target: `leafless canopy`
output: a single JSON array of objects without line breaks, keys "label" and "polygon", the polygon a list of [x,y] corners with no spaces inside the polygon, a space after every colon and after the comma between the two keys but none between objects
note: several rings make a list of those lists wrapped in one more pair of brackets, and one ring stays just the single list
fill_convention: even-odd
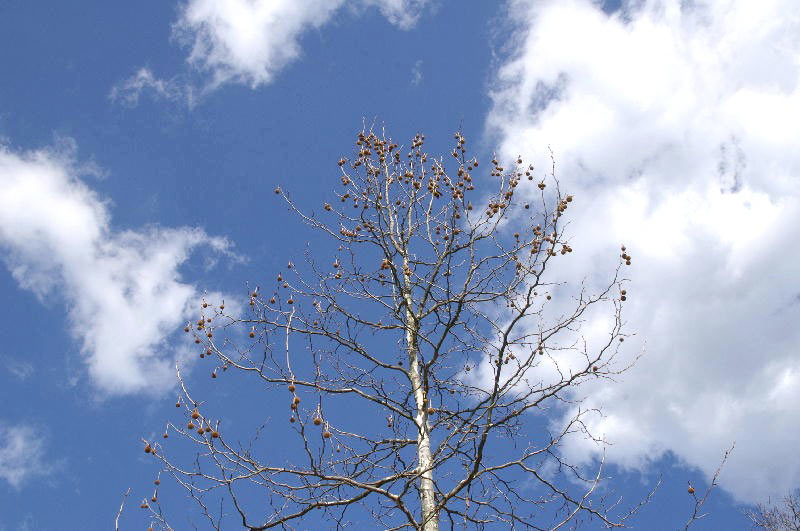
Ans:
[{"label": "leafless canopy", "polygon": [[754,510],[748,512],[747,516],[750,520],[755,528],[770,531],[800,531],[800,490],[784,497],[781,503],[773,503],[761,504]]},{"label": "leafless canopy", "polygon": [[[621,269],[632,260],[623,245],[617,268],[606,273],[606,287],[592,293],[578,285],[571,295],[552,278],[560,261],[574,259],[564,226],[573,197],[562,192],[552,167],[545,174],[520,159],[485,163],[468,154],[465,136],[456,132],[452,153],[438,159],[425,152],[425,136],[417,134],[408,146],[400,146],[383,133],[360,131],[352,157],[339,160],[338,192],[317,214],[305,213],[284,189],[274,191],[305,223],[333,240],[332,254],[314,251],[274,275],[269,286],[248,290],[245,315],[235,315],[219,301],[202,300],[197,321],[186,325],[202,352],[219,363],[214,373],[240,371],[284,398],[264,430],[287,432],[297,441],[292,459],[276,458],[267,436],[243,445],[214,418],[180,375],[184,420],[168,424],[168,432],[178,434],[195,446],[195,456],[171,449],[168,443],[146,442],[161,464],[190,494],[214,528],[230,517],[249,529],[305,528],[323,520],[330,529],[365,520],[370,528],[434,530],[448,528],[556,529],[588,521],[610,527],[621,526],[631,511],[609,495],[601,460],[589,470],[567,462],[558,448],[567,436],[589,437],[584,418],[574,387],[625,370],[612,362],[625,336],[620,312],[626,298]],[[593,307],[602,308],[609,324],[600,342],[587,341],[579,330]],[[542,411],[552,407],[576,413],[556,430]],[[151,504],[155,524],[169,527],[156,503]]]}]

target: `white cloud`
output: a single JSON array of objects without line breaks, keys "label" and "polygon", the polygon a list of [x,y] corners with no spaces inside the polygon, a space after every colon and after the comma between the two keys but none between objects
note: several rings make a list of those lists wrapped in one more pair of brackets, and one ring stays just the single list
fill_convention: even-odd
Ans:
[{"label": "white cloud", "polygon": [[16,425],[3,422],[4,428],[0,434],[0,479],[5,480],[12,488],[20,488],[29,480],[35,477],[48,475],[53,471],[53,466],[45,462],[44,455],[44,441],[42,435],[37,430],[30,426],[22,424]]},{"label": "white cloud", "polygon": [[191,107],[194,102],[194,90],[188,84],[179,82],[177,79],[165,80],[156,77],[149,68],[142,67],[135,74],[113,86],[108,97],[113,101],[117,101],[129,106],[137,106],[142,93],[150,93],[155,97],[174,101],[185,99]]},{"label": "white cloud", "polygon": [[423,9],[429,2],[429,0],[360,0],[351,3],[357,7],[360,4],[366,7],[374,6],[378,8],[383,16],[391,23],[402,29],[408,30],[416,25]]},{"label": "white cloud", "polygon": [[48,151],[16,153],[0,145],[0,250],[5,263],[21,287],[33,291],[43,301],[65,301],[72,332],[81,343],[91,377],[98,387],[110,393],[162,390],[174,382],[173,359],[176,355],[165,343],[165,338],[189,318],[190,310],[200,295],[197,287],[182,280],[178,269],[188,258],[193,249],[206,245],[215,253],[226,252],[230,244],[224,239],[209,236],[199,229],[150,227],[135,231],[116,232],[111,229],[108,205],[75,176],[76,168],[67,157]]},{"label": "white cloud", "polygon": [[391,0],[387,1],[367,0],[309,0],[301,2],[293,0],[190,0],[184,4],[174,29],[178,38],[190,48],[189,63],[197,69],[211,74],[210,89],[228,82],[244,83],[254,88],[260,85],[271,82],[277,72],[301,55],[299,40],[306,30],[319,28],[328,22],[335,13],[345,6],[357,11],[372,6],[378,7],[383,15],[393,24],[406,30],[416,23],[420,11],[428,0]]},{"label": "white cloud", "polygon": [[[516,51],[499,69],[487,128],[499,137],[504,157],[535,153],[540,173],[549,167],[546,145],[555,148],[558,176],[576,199],[570,214],[574,253],[562,262],[564,277],[580,280],[588,263],[602,271],[612,268],[619,243],[625,242],[634,258],[626,314],[629,330],[638,332],[639,342],[625,343],[634,354],[646,339],[646,356],[618,383],[594,385],[587,405],[603,405],[605,418],[596,420],[594,429],[614,443],[608,459],[625,466],[642,467],[669,451],[711,476],[723,452],[735,439],[736,449],[723,472],[720,484],[741,501],[756,501],[792,490],[800,481],[800,429],[800,299],[800,246],[800,116],[800,20],[791,0],[690,2],[645,0],[629,3],[622,14],[607,17],[596,3],[575,0],[538,2],[511,0],[507,13],[519,25],[511,41]],[[595,448],[575,441],[568,450],[575,458],[586,458]]]},{"label": "white cloud", "polygon": [[412,69],[412,77],[411,84],[415,86],[419,85],[423,79],[423,74],[422,69],[423,61],[420,59],[415,62],[415,63]]},{"label": "white cloud", "polygon": [[29,362],[22,360],[15,359],[10,357],[5,357],[2,361],[2,363],[7,370],[16,378],[21,381],[27,380],[35,371],[34,366]]}]

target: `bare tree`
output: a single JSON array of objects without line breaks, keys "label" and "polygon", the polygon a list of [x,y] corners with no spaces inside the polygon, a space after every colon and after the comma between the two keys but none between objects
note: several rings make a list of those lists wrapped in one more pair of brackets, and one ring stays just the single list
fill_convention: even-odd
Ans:
[{"label": "bare tree", "polygon": [[785,496],[780,504],[776,504],[769,502],[766,504],[761,504],[754,510],[746,512],[746,515],[750,520],[755,528],[770,531],[800,531],[800,490]]},{"label": "bare tree", "polygon": [[[366,518],[378,528],[434,531],[442,527],[558,529],[589,521],[617,528],[640,506],[624,508],[605,480],[602,459],[588,467],[569,462],[559,449],[568,436],[590,437],[602,446],[605,442],[589,433],[584,418],[597,412],[582,408],[576,386],[602,378],[611,378],[628,367],[614,360],[625,337],[621,310],[627,295],[621,271],[632,259],[623,245],[617,267],[607,272],[605,287],[597,291],[556,281],[559,260],[569,260],[572,252],[564,219],[574,197],[562,192],[553,167],[543,174],[519,158],[505,166],[496,159],[485,165],[467,153],[465,136],[457,132],[451,154],[437,158],[424,151],[425,137],[419,134],[404,148],[383,133],[359,132],[352,157],[338,160],[340,189],[318,214],[305,213],[285,190],[274,190],[302,220],[334,243],[332,255],[324,257],[319,244],[300,261],[275,274],[275,287],[248,289],[244,315],[236,315],[220,301],[200,300],[197,321],[186,326],[205,356],[218,361],[212,377],[225,371],[248,375],[268,391],[286,393],[286,415],[267,419],[264,429],[292,432],[298,449],[286,463],[257,432],[249,444],[238,443],[178,371],[182,392],[178,403],[190,418],[168,424],[166,432],[178,434],[195,447],[194,456],[156,441],[143,441],[162,466],[194,499],[212,527],[219,529],[228,517],[250,530],[302,527],[304,518],[325,519],[333,527],[344,527],[351,519]],[[583,336],[580,327],[597,307],[609,323],[599,342]],[[155,496],[148,506],[156,524],[169,528]],[[575,412],[558,428],[543,411]],[[490,176],[478,191],[475,183],[481,172]]]},{"label": "bare tree", "polygon": [[706,517],[709,513],[702,512],[703,508],[711,493],[718,485],[719,477],[731,453],[735,447],[735,441],[730,448],[726,450],[719,465],[714,474],[711,481],[706,490],[702,495],[698,495],[695,488],[690,481],[688,484],[687,492],[692,497],[694,504],[692,511],[685,525],[684,530],[687,531],[696,522]]}]

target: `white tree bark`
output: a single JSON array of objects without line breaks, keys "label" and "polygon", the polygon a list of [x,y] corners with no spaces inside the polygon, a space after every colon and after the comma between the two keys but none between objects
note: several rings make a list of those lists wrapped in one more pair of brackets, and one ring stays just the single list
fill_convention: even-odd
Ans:
[{"label": "white tree bark", "polygon": [[420,474],[420,498],[422,513],[422,530],[427,531],[438,531],[438,515],[436,509],[435,490],[433,480],[433,471],[430,438],[430,427],[428,421],[428,405],[423,384],[419,361],[414,316],[408,308],[406,312],[409,325],[406,334],[408,348],[409,372],[413,388],[417,411],[416,421],[418,429],[417,446],[417,457]]},{"label": "white tree bark", "polygon": [[430,438],[430,426],[428,422],[428,409],[430,405],[427,400],[420,364],[418,346],[418,325],[413,309],[411,287],[407,256],[404,260],[405,291],[404,296],[406,304],[406,343],[408,351],[409,373],[417,409],[416,422],[418,430],[417,445],[417,458],[420,475],[420,499],[422,515],[422,530],[427,531],[438,531],[438,514],[436,510],[436,506]]}]

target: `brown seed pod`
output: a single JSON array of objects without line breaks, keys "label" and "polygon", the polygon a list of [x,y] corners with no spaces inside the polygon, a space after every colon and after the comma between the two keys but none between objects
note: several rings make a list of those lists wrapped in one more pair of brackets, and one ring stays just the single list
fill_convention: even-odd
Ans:
[{"label": "brown seed pod", "polygon": [[156,486],[160,485],[160,480],[158,479],[157,478],[154,482],[154,483]]},{"label": "brown seed pod", "polygon": [[213,430],[211,433],[212,438],[219,438],[219,432],[217,430]]},{"label": "brown seed pod", "polygon": [[288,387],[289,392],[290,392],[294,393],[296,389],[295,385],[292,382]]},{"label": "brown seed pod", "polygon": [[687,490],[690,495],[695,493],[695,489],[690,485]]},{"label": "brown seed pod", "polygon": [[192,429],[194,429],[194,423],[190,421],[190,422],[187,423],[187,428],[191,430]]},{"label": "brown seed pod", "polygon": [[199,414],[198,410],[195,408],[192,413],[191,415],[192,419],[198,419],[200,415]]},{"label": "brown seed pod", "polygon": [[313,422],[313,424],[318,426],[322,424],[322,419],[319,417],[314,417]]},{"label": "brown seed pod", "polygon": [[301,400],[299,397],[295,396],[293,400],[294,405],[295,404],[299,404]]},{"label": "brown seed pod", "polygon": [[322,433],[323,437],[326,438],[326,439],[331,437],[331,433],[327,430]]},{"label": "brown seed pod", "polygon": [[148,442],[144,448],[145,453],[151,453],[152,449],[151,445]]},{"label": "brown seed pod", "polygon": [[289,423],[294,423],[296,421],[295,417],[291,416],[293,417],[290,417],[289,421],[291,422]]}]

